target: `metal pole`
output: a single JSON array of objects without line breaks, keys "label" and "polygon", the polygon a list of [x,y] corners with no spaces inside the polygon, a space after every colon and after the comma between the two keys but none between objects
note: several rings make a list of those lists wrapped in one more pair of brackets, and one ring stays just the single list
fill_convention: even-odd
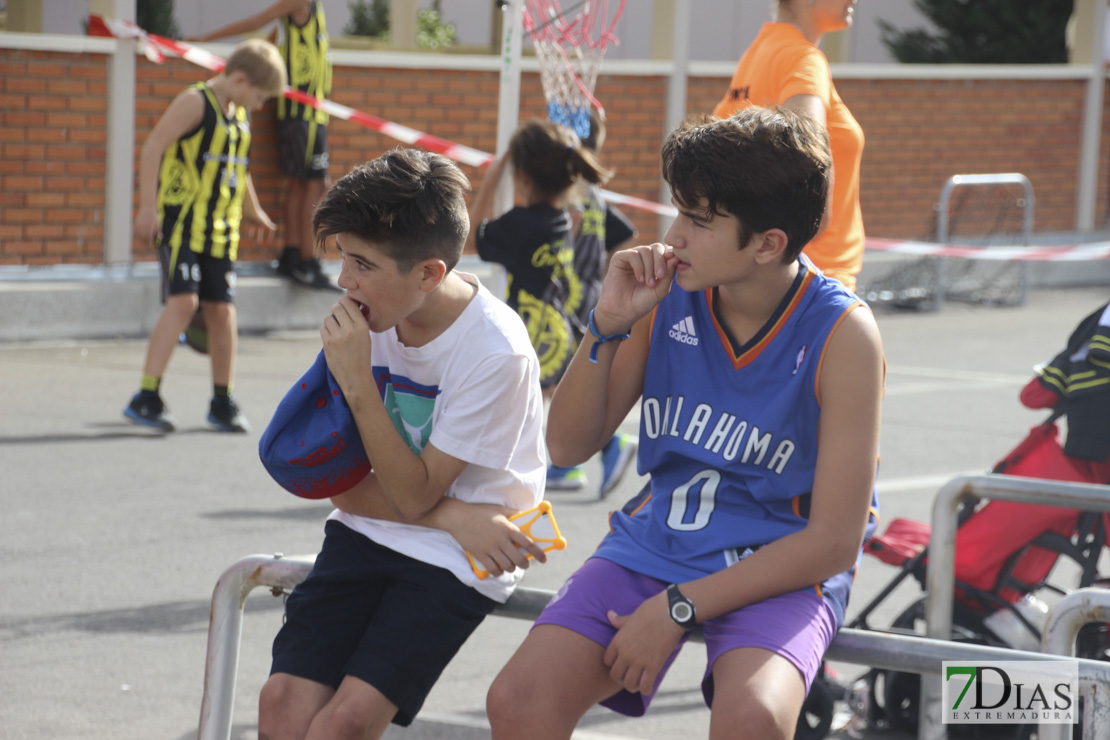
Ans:
[{"label": "metal pole", "polygon": [[[106,158],[106,191],[104,214],[103,258],[105,265],[129,264],[132,258],[131,241],[135,129],[136,41],[132,39],[115,39],[116,49],[109,59]],[[105,13],[121,20],[134,21],[136,17],[136,0],[114,0],[111,4],[112,10]]]},{"label": "metal pole", "polygon": [[[949,203],[952,192],[961,181],[962,176],[956,175],[949,178],[943,185],[938,204],[936,241],[943,246],[948,243],[949,231]],[[937,257],[935,263],[935,291],[933,303],[928,309],[936,311],[941,310],[946,297],[945,272],[945,257]]]},{"label": "metal pole", "polygon": [[[947,244],[950,238],[949,213],[949,206],[953,191],[959,187],[990,185],[1017,185],[1022,188],[1024,196],[1023,212],[1022,245],[1027,246],[1031,243],[1033,231],[1035,200],[1032,184],[1026,176],[1020,173],[954,175],[944,183],[938,201],[937,226],[937,242],[942,245]],[[947,287],[945,283],[944,267],[946,258],[939,256],[936,260],[936,294],[930,310],[940,310],[946,297]],[[1028,291],[1028,262],[1022,262],[1022,283],[1020,303],[1024,304]]]},{"label": "metal pole", "polygon": [[[501,68],[500,72],[497,133],[495,153],[500,157],[507,152],[510,139],[518,126],[520,101],[522,44],[524,34],[523,23],[523,0],[509,0],[502,6]],[[511,209],[514,202],[513,179],[506,173],[497,185],[493,211],[495,218]],[[501,265],[492,265],[495,284],[488,286],[496,295],[503,295],[507,288],[507,273]]]},{"label": "metal pole", "polygon": [[[691,23],[691,13],[690,0],[675,0],[673,20],[672,66],[668,87],[663,136],[667,136],[686,116],[688,69]],[[658,220],[658,232],[661,240],[673,220],[673,216],[659,215]],[[660,179],[660,203],[670,203],[672,195],[670,188],[665,181]]]},{"label": "metal pole", "polygon": [[[1110,511],[1110,498],[1106,494],[1106,486],[1002,475],[959,476],[945,484],[938,493],[934,502],[926,582],[925,609],[926,635],[932,639],[949,640],[952,629],[955,547],[958,504],[964,496],[974,496],[994,500],[1004,500],[1092,511]],[[943,740],[948,736],[941,720],[941,690],[939,676],[922,678],[918,740]]]},{"label": "metal pole", "polygon": [[253,555],[242,558],[227,569],[218,581],[213,593],[207,649],[204,685],[197,740],[229,740],[231,732],[243,616],[244,603],[251,590],[261,585],[290,590],[308,575],[316,556],[299,556],[286,558],[279,554],[272,555]]},{"label": "metal pole", "polygon": [[1085,99],[1077,194],[1076,229],[1080,231],[1090,231],[1094,230],[1095,204],[1098,189],[1097,185],[1104,90],[1106,77],[1105,62],[1107,53],[1104,29],[1107,5],[1103,0],[1095,0],[1094,17],[1090,32],[1093,36],[1090,72]]},{"label": "metal pole", "polygon": [[[1090,623],[1104,623],[1110,621],[1110,591],[1096,588],[1081,588],[1067,595],[1051,608],[1042,635],[1042,648],[1045,653],[1066,656],[1075,656],[1077,651],[1076,639],[1081,628]],[[1085,737],[1101,738],[1110,736],[1110,708],[1106,685],[1093,683],[1084,687],[1083,727]],[[1066,725],[1042,725],[1039,729],[1039,740],[1064,740],[1071,735]]]},{"label": "metal pole", "polygon": [[[500,75],[496,153],[500,156],[507,151],[509,142],[517,127],[519,119],[523,25],[523,0],[509,0],[503,8],[501,51],[501,68]],[[509,210],[513,204],[513,178],[505,176],[499,184],[495,199],[494,214],[499,215]]]}]

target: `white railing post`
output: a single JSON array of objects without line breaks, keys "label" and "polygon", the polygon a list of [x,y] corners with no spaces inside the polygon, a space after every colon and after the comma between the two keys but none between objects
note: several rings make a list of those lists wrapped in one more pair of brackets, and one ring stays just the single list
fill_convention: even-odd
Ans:
[{"label": "white railing post", "polygon": [[[1051,608],[1042,635],[1042,652],[1058,655],[1075,656],[1077,652],[1077,639],[1080,629],[1088,624],[1110,622],[1110,591],[1098,588],[1081,588],[1067,595]],[[1110,687],[1096,682],[1083,686],[1083,725],[1085,737],[1096,738],[1110,737]],[[1042,725],[1039,729],[1039,740],[1066,740],[1070,734],[1066,725]]]},{"label": "white railing post", "polygon": [[[126,265],[132,262],[131,235],[135,131],[136,43],[135,39],[115,39],[116,48],[109,60],[107,127],[104,220],[102,253],[105,266]],[[134,21],[136,16],[136,0],[102,0],[97,4],[90,5],[90,10],[122,20]]]},{"label": "white railing post", "polygon": [[270,555],[251,555],[238,560],[222,574],[214,589],[211,609],[204,686],[197,740],[229,740],[231,730],[241,635],[244,603],[251,590],[259,586],[286,589],[291,589],[306,577],[312,566],[316,556],[285,557],[280,554]]}]

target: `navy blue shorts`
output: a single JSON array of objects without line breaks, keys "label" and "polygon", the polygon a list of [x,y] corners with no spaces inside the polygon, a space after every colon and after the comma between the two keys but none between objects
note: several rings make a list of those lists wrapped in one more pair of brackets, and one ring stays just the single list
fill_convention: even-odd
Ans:
[{"label": "navy blue shorts", "polygon": [[235,295],[236,275],[233,262],[227,257],[214,257],[209,254],[192,252],[188,247],[180,247],[175,254],[171,246],[163,243],[157,249],[162,270],[162,302],[169,296],[187,293],[196,293],[202,301],[232,303]]},{"label": "navy blue shorts", "polygon": [[283,170],[288,176],[303,180],[322,179],[328,175],[329,159],[327,136],[327,125],[300,118],[279,120],[280,162]]},{"label": "navy blue shorts", "polygon": [[405,727],[411,723],[446,665],[497,603],[465,585],[447,570],[405,556],[381,545],[335,521],[326,522],[324,544],[307,579],[296,587],[286,603],[286,620],[274,641],[271,673],[286,673],[337,688],[346,674],[370,683],[399,709],[392,722]]}]

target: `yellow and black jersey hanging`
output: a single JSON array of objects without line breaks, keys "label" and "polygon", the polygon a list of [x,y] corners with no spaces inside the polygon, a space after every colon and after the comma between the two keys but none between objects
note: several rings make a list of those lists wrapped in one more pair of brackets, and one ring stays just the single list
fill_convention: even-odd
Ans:
[{"label": "yellow and black jersey hanging", "polygon": [[[281,34],[279,49],[285,61],[291,87],[319,99],[325,99],[331,94],[332,68],[328,56],[329,46],[323,7],[319,1],[313,1],[308,21],[302,26],[298,26],[288,15],[281,18]],[[328,123],[328,113],[282,97],[277,98],[277,114],[279,119],[292,119],[301,118],[321,124]]]}]

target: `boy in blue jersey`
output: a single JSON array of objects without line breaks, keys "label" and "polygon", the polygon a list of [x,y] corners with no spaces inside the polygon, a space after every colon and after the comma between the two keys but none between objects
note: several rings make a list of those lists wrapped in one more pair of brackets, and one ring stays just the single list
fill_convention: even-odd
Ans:
[{"label": "boy in blue jersey", "polygon": [[599,450],[642,396],[638,470],[651,478],[642,492],[611,518],[611,530],[590,559],[566,582],[490,689],[487,705],[494,738],[569,738],[582,715],[596,702],[628,715],[642,715],[690,630],[702,627],[709,657],[702,690],[712,712],[710,738],[791,738],[807,690],[840,623],[863,541],[876,522],[874,493],[884,367],[880,337],[873,317],[853,294],[815,269],[800,251],[820,228],[832,168],[826,134],[814,118],[793,111],[749,108],[727,119],[682,124],[668,138],[662,150],[663,172],[680,213],[661,243],[615,253],[584,339],[552,400],[547,431],[550,458],[558,465],[578,464]]}]

